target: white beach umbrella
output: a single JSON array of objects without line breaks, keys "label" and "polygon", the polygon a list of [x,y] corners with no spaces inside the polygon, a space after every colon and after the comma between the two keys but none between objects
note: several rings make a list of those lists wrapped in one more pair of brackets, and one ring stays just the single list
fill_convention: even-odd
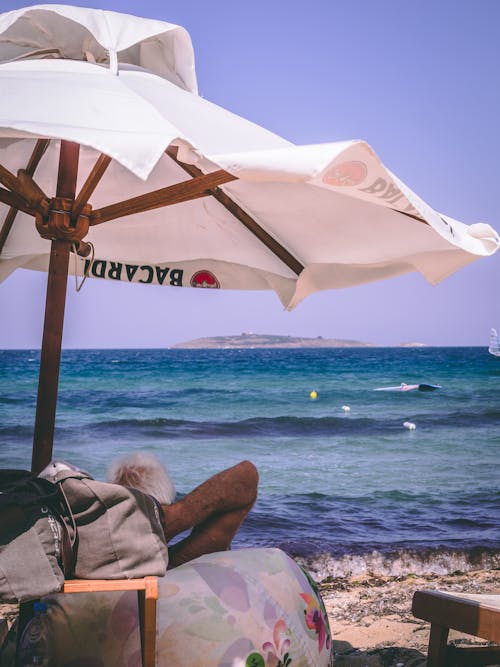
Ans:
[{"label": "white beach umbrella", "polygon": [[49,271],[47,302],[35,436],[33,467],[39,470],[51,457],[65,293],[70,248],[75,254],[68,271],[113,280],[188,287],[274,290],[288,310],[317,290],[346,287],[416,271],[435,284],[464,265],[498,250],[499,237],[488,224],[466,225],[434,211],[385,167],[367,144],[360,140],[300,147],[197,96],[191,40],[184,29],[169,24],[104,11],[54,5],[41,5],[0,15],[0,183],[0,220],[5,219],[0,235],[0,281],[18,267]]}]

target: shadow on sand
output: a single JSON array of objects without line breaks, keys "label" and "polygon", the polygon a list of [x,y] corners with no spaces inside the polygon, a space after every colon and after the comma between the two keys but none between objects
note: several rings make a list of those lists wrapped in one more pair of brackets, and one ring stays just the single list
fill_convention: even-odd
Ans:
[{"label": "shadow on sand", "polygon": [[424,667],[426,664],[426,655],[415,649],[411,649],[402,647],[388,647],[366,650],[361,650],[354,647],[349,643],[344,641],[332,641],[335,660],[334,661],[335,667]]}]

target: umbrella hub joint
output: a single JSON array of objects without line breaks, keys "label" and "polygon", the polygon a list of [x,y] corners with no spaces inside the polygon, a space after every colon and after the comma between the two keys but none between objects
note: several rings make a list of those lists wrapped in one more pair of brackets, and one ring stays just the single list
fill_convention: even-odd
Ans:
[{"label": "umbrella hub joint", "polygon": [[54,197],[50,201],[47,215],[37,214],[35,220],[36,227],[41,237],[50,240],[61,240],[73,242],[79,242],[87,235],[89,228],[91,208],[89,204],[84,205],[76,216],[73,215],[74,200],[70,198],[58,197]]}]

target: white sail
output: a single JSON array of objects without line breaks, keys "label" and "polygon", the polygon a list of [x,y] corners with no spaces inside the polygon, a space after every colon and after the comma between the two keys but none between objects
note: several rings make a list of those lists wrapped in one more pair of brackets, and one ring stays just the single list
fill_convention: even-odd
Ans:
[{"label": "white sail", "polygon": [[498,334],[495,328],[491,328],[490,333],[490,340],[488,349],[489,353],[495,356],[500,357],[500,342]]}]

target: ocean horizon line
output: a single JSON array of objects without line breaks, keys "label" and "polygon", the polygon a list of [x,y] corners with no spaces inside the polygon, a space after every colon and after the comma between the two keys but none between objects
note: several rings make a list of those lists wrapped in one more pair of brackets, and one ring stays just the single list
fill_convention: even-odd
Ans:
[{"label": "ocean horizon line", "polygon": [[[63,346],[61,351],[96,351],[119,350],[127,351],[132,350],[147,350],[180,352],[191,351],[189,352],[215,350],[219,351],[240,350],[272,349],[289,350],[312,349],[331,349],[338,350],[347,349],[351,350],[376,349],[473,349],[488,348],[487,344],[470,344],[466,345],[458,344],[448,344],[444,345],[432,344],[413,345],[403,344],[374,344],[330,346],[312,346],[307,345],[292,347],[283,345],[243,347],[195,347],[191,348],[183,347],[179,347],[184,343],[177,343],[163,347],[153,346],[97,346],[81,347]],[[40,352],[41,347],[31,347],[0,347],[0,352],[9,351],[17,351]]]}]

